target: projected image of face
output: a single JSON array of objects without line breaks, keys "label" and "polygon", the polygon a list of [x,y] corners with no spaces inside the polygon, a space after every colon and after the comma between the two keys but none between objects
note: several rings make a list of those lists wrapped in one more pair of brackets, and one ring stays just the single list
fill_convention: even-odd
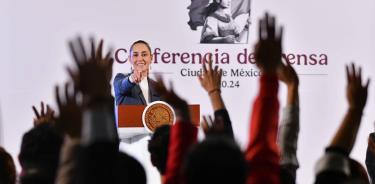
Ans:
[{"label": "projected image of face", "polygon": [[[250,22],[250,0],[246,0],[242,2],[236,1],[232,4],[232,0],[215,0],[206,6],[205,6],[200,14],[204,16],[204,21],[201,34],[201,38],[200,43],[209,44],[225,43],[226,44],[243,43],[247,43],[248,39],[249,32],[248,30]],[[241,14],[248,14],[248,21],[245,23],[238,24],[236,17],[241,16],[242,20],[245,17]],[[197,14],[190,15],[191,11],[189,14],[190,18],[195,20]],[[191,22],[189,24],[191,27],[195,25]],[[240,9],[244,12],[240,12],[236,9]]]},{"label": "projected image of face", "polygon": [[220,2],[219,0],[220,6],[224,9],[232,7],[231,6],[231,0],[221,0]]},{"label": "projected image of face", "polygon": [[138,43],[133,46],[131,56],[131,61],[134,71],[142,72],[143,73],[147,72],[148,73],[152,59],[152,56],[150,51],[146,44],[142,43]]}]

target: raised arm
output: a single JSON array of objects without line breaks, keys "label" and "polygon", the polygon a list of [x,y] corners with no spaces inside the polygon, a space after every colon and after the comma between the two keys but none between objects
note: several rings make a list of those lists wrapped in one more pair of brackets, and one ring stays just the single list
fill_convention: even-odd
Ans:
[{"label": "raised arm", "polygon": [[168,90],[165,86],[163,81],[159,75],[156,85],[156,89],[163,99],[173,107],[175,111],[176,117],[176,121],[171,130],[169,146],[167,163],[165,177],[165,181],[162,183],[169,184],[176,184],[183,183],[181,172],[182,164],[191,146],[196,142],[197,136],[197,128],[192,123],[190,117],[190,112],[186,101],[182,99],[173,91],[173,87]]},{"label": "raised arm", "polygon": [[[202,87],[207,93],[210,99],[211,104],[213,108],[215,119],[212,123],[221,123],[222,128],[221,130],[215,129],[221,132],[215,132],[218,133],[223,134],[233,138],[233,134],[232,125],[229,115],[224,103],[223,99],[221,95],[221,86],[222,70],[218,66],[212,67],[212,61],[211,58],[208,62],[208,67],[205,62],[203,65],[203,75],[198,77],[198,78]],[[202,127],[210,127],[207,123]],[[215,128],[215,124],[213,124],[213,128]]]},{"label": "raised arm", "polygon": [[278,145],[280,149],[281,154],[281,158],[280,162],[282,170],[287,171],[288,175],[292,176],[295,182],[296,176],[296,170],[298,169],[299,165],[296,153],[297,151],[297,144],[300,125],[299,124],[299,97],[298,90],[299,82],[298,75],[290,64],[286,62],[286,65],[281,65],[278,71],[278,75],[279,79],[287,86],[287,105],[283,108],[282,115],[279,127],[278,140]]},{"label": "raised arm", "polygon": [[78,183],[114,183],[116,178],[114,176],[116,172],[116,166],[118,159],[118,139],[113,111],[113,98],[110,92],[111,89],[110,82],[112,75],[113,58],[111,58],[111,51],[104,56],[102,55],[103,43],[102,39],[97,47],[93,39],[91,41],[91,50],[85,48],[82,40],[79,38],[69,43],[78,70],[68,69],[70,75],[74,83],[75,89],[82,93],[83,98],[82,117],[82,122],[81,133],[74,132],[73,135],[77,133],[80,137],[82,145],[82,152],[79,157],[80,175],[82,180]]},{"label": "raised arm", "polygon": [[117,142],[117,135],[112,108],[113,108],[113,98],[110,92],[110,83],[112,72],[113,59],[111,56],[111,52],[107,52],[105,56],[102,55],[103,45],[103,40],[101,40],[98,46],[96,46],[94,40],[91,40],[91,50],[89,51],[91,54],[87,53],[82,41],[79,37],[78,39],[70,43],[72,53],[75,59],[78,70],[76,71],[69,69],[69,72],[77,90],[81,92],[83,96],[82,123],[82,134],[81,138],[84,145],[89,145],[98,142]]},{"label": "raised arm", "polygon": [[82,104],[78,102],[77,98],[78,92],[74,89],[70,88],[72,87],[71,83],[66,83],[65,86],[64,95],[60,95],[60,91],[58,86],[55,87],[55,97],[59,112],[56,123],[56,127],[58,131],[65,135],[65,139],[63,145],[61,149],[60,160],[59,166],[55,182],[57,184],[68,184],[75,183],[79,182],[77,173],[78,169],[78,165],[77,158],[81,149],[80,138],[81,138],[82,116]]},{"label": "raised arm", "polygon": [[350,153],[352,149],[356,139],[357,134],[361,121],[363,111],[366,104],[367,98],[367,93],[370,80],[368,79],[366,83],[363,85],[361,68],[356,68],[352,62],[351,66],[346,66],[347,79],[348,83],[347,85],[346,94],[349,106],[347,110],[346,114],[340,126],[331,142],[329,146],[331,147],[335,147],[339,148],[348,153]]},{"label": "raised arm", "polygon": [[280,167],[279,162],[280,160],[279,153],[276,141],[278,126],[278,118],[279,104],[277,96],[278,92],[278,79],[275,71],[281,62],[282,38],[282,29],[275,26],[275,17],[269,17],[267,13],[264,18],[260,20],[259,29],[259,40],[255,49],[256,63],[262,73],[260,80],[260,88],[259,93],[254,102],[250,123],[250,138],[248,147],[246,153],[246,159],[248,164],[249,170],[247,182],[249,184],[272,183],[275,184],[280,183],[280,176],[279,171]]},{"label": "raised arm", "polygon": [[118,94],[126,94],[130,89],[136,85],[137,84],[133,83],[130,81],[131,79],[130,75],[125,75],[120,73],[115,76],[113,84],[114,86],[116,96]]},{"label": "raised arm", "polygon": [[340,181],[345,181],[346,178],[350,176],[352,167],[351,168],[351,163],[349,156],[355,142],[357,134],[361,121],[363,110],[366,104],[367,98],[367,93],[369,84],[369,80],[363,85],[361,68],[357,68],[352,62],[351,66],[346,66],[347,83],[346,94],[349,106],[348,109],[340,126],[327,148],[324,155],[317,163],[315,167],[316,177],[316,182],[323,183],[336,183]]}]

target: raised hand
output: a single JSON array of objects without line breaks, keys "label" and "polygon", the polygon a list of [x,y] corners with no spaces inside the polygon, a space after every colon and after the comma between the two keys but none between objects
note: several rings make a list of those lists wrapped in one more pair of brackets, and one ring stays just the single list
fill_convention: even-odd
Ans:
[{"label": "raised hand", "polygon": [[281,64],[282,44],[282,35],[283,29],[282,27],[278,28],[276,26],[276,20],[274,16],[270,16],[266,13],[264,18],[259,20],[259,40],[255,47],[255,57],[257,66],[261,69],[262,72],[271,73],[276,72],[277,67]]},{"label": "raised hand", "polygon": [[82,92],[84,96],[94,97],[103,96],[110,96],[110,82],[112,75],[112,71],[113,59],[111,56],[111,51],[107,52],[104,58],[102,54],[103,46],[103,41],[102,39],[97,47],[96,47],[94,39],[90,39],[91,47],[90,55],[86,50],[84,44],[81,38],[77,38],[76,40],[69,42],[70,49],[75,62],[77,66],[77,71],[75,71],[69,67],[67,69],[71,77],[74,82],[76,88]]},{"label": "raised hand", "polygon": [[202,128],[206,136],[213,135],[224,135],[226,134],[225,129],[226,131],[224,122],[221,118],[215,119],[215,121],[214,122],[211,116],[203,116],[203,120],[201,124],[202,126]]},{"label": "raised hand", "polygon": [[346,65],[347,85],[347,98],[349,105],[349,109],[363,110],[366,104],[367,98],[368,87],[371,79],[367,79],[365,84],[363,86],[362,75],[362,71],[361,67],[356,67],[353,62],[350,66]]},{"label": "raised hand", "polygon": [[141,80],[146,76],[142,76],[142,72],[140,71],[134,71],[131,75],[131,77],[133,82],[138,84],[139,82],[140,84]]},{"label": "raised hand", "polygon": [[159,76],[161,75],[157,76],[157,81],[155,86],[155,90],[159,93],[164,100],[164,101],[171,105],[173,107],[176,114],[176,118],[181,120],[185,122],[191,122],[190,113],[188,105],[186,101],[178,96],[174,91],[173,88],[172,83],[169,85],[171,86],[169,90],[167,89],[161,76]]},{"label": "raised hand", "polygon": [[81,134],[82,120],[82,104],[78,102],[77,97],[78,94],[76,90],[70,83],[66,83],[64,93],[66,93],[62,96],[60,95],[60,91],[58,86],[55,87],[55,96],[58,107],[60,113],[58,118],[57,119],[56,125],[57,129],[61,131],[62,133],[66,134],[72,138],[80,138]]},{"label": "raised hand", "polygon": [[35,116],[34,121],[34,126],[36,126],[43,123],[51,123],[55,119],[54,115],[55,111],[48,105],[45,105],[44,102],[41,102],[40,107],[41,105],[41,109],[39,113],[37,109],[35,106],[32,106],[32,108],[34,112]]},{"label": "raised hand", "polygon": [[211,103],[213,107],[213,110],[216,111],[220,109],[224,109],[225,107],[223,100],[221,96],[221,89],[222,69],[219,69],[217,64],[213,70],[212,64],[212,60],[213,59],[209,58],[208,64],[208,68],[206,65],[206,61],[202,64],[203,70],[203,74],[200,76],[198,76],[201,85],[209,95]]},{"label": "raised hand", "polygon": [[210,58],[208,62],[208,67],[206,66],[206,62],[203,62],[203,73],[200,77],[199,75],[198,78],[202,87],[204,88],[206,92],[210,94],[216,91],[216,92],[220,92],[221,84],[222,73],[222,69],[218,69],[218,66],[215,66],[214,70],[212,66],[212,61]]},{"label": "raised hand", "polygon": [[340,126],[331,142],[330,147],[339,147],[347,151],[347,153],[350,153],[354,145],[360,124],[361,124],[362,114],[364,108],[366,104],[367,98],[367,94],[370,81],[368,78],[365,84],[363,84],[362,79],[362,72],[361,67],[356,67],[353,62],[351,65],[347,65],[346,68],[347,83],[346,94],[349,106],[348,110]]}]

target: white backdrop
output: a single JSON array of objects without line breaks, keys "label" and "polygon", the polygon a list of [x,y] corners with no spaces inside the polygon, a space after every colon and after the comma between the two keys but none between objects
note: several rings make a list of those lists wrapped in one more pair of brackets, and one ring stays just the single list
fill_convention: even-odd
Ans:
[{"label": "white backdrop", "polygon": [[[230,64],[219,65],[225,69],[255,69],[253,65],[240,65],[235,60],[237,54],[247,47],[250,52],[256,40],[257,20],[266,10],[275,14],[280,22],[285,25],[284,48],[285,53],[304,54],[326,54],[328,58],[328,65],[294,65],[300,76],[301,131],[298,146],[298,155],[301,166],[298,172],[298,183],[311,183],[313,179],[313,166],[332,136],[342,119],[347,107],[345,96],[345,64],[353,60],[364,67],[364,75],[375,79],[375,20],[375,2],[371,0],[330,0],[301,1],[295,0],[253,0],[252,5],[252,24],[250,28],[250,43],[231,45],[199,45],[200,31],[191,31],[186,22],[189,20],[187,7],[191,1],[166,0],[162,1],[144,0],[131,1],[119,0],[104,1],[96,0],[69,0],[59,1],[37,0],[0,0],[0,7],[0,59],[0,78],[1,82],[0,99],[0,143],[17,159],[21,138],[24,132],[32,127],[33,112],[30,105],[38,104],[42,100],[54,105],[53,85],[64,82],[68,77],[63,67],[72,63],[67,47],[67,40],[73,38],[78,34],[85,36],[94,35],[105,39],[107,44],[115,48],[128,48],[133,41],[140,39],[148,41],[153,48],[160,48],[162,52],[204,52],[217,50],[228,53],[231,57]],[[248,133],[248,122],[251,105],[257,90],[257,78],[243,78],[227,77],[223,80],[238,80],[241,87],[223,89],[222,93],[232,118],[235,135],[242,148],[246,148]],[[176,91],[190,103],[199,103],[203,114],[212,113],[208,98],[195,77],[181,77],[180,72],[181,68],[199,69],[200,64],[183,64],[179,61],[175,64],[158,63],[152,66],[152,72],[164,72],[164,77],[173,80]],[[374,129],[375,114],[371,110],[375,109],[374,94],[374,83],[370,88],[369,97],[355,147],[351,155],[359,161],[364,162],[368,134]],[[144,139],[135,144],[122,144],[120,148],[130,153],[145,164],[149,183],[160,183],[156,170],[151,167],[146,149],[147,140]],[[130,71],[129,65],[115,63],[113,73]],[[282,86],[280,96],[281,104],[285,105],[285,87]]]}]

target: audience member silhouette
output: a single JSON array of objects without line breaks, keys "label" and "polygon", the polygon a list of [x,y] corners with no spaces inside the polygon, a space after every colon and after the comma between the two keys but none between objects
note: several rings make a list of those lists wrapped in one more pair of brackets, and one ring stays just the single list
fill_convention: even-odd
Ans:
[{"label": "audience member silhouette", "polygon": [[163,183],[164,179],[164,176],[166,172],[166,166],[168,155],[168,151],[170,132],[170,125],[162,125],[156,129],[148,143],[148,150],[150,154],[150,158],[152,165],[156,167],[159,172],[161,176],[161,180]]},{"label": "audience member silhouette", "polygon": [[59,163],[60,150],[63,143],[63,138],[55,129],[53,123],[44,123],[37,125],[23,135],[19,157],[19,161],[22,168],[20,176],[20,182],[23,184],[35,183],[46,184],[50,184],[54,183]]},{"label": "audience member silhouette", "polygon": [[3,184],[16,184],[16,170],[15,165],[13,159],[9,153],[2,147],[0,147],[0,183]]}]

